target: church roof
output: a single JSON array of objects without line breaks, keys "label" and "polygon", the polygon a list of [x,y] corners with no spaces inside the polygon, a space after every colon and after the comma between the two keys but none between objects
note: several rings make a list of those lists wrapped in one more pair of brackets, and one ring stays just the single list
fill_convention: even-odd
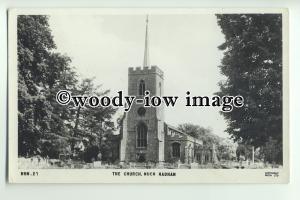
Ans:
[{"label": "church roof", "polygon": [[169,128],[170,129],[178,134],[183,136],[187,138],[187,140],[189,140],[197,143],[203,145],[203,141],[188,134],[182,131],[181,131],[177,128],[173,126],[166,123],[165,124],[166,128],[167,126],[167,132]]}]

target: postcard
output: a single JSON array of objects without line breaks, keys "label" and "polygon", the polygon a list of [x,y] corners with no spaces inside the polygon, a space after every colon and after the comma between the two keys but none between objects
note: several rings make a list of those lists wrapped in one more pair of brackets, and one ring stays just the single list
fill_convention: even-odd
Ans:
[{"label": "postcard", "polygon": [[83,9],[11,8],[8,13],[9,19],[8,79],[9,159],[9,183],[289,183],[289,149],[288,66],[288,9],[250,8],[223,9],[179,8],[119,8]]}]

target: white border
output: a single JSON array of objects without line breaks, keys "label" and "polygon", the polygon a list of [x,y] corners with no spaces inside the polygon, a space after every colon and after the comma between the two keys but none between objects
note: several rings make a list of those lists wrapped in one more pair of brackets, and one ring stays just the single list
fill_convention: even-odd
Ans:
[{"label": "white border", "polygon": [[[243,8],[227,9],[218,9],[214,8],[206,9],[193,9],[188,8],[184,9],[174,8],[170,9],[162,8],[151,9],[141,8],[135,8],[131,9],[127,8],[117,9],[104,8],[100,9],[13,9],[9,10],[9,33],[8,31],[9,51],[8,57],[9,65],[9,75],[8,79],[9,89],[8,93],[9,135],[8,143],[9,147],[9,182],[14,183],[289,183],[289,111],[288,107],[289,95],[288,86],[289,82],[288,75],[288,13],[287,9],[279,9],[255,8],[247,9]],[[282,169],[245,169],[241,170],[235,169],[177,169],[173,170],[161,169],[102,169],[48,169],[26,170],[27,171],[38,171],[40,176],[21,176],[19,172],[24,170],[18,170],[17,143],[18,134],[17,127],[17,45],[16,16],[20,14],[67,15],[65,14],[82,15],[100,14],[103,15],[118,15],[165,14],[207,14],[211,13],[282,13],[283,25],[283,98],[283,162],[284,164]],[[144,172],[148,171],[163,172],[169,171],[176,172],[177,176],[173,177],[142,177],[112,176],[113,171],[125,172],[134,171]],[[279,172],[279,177],[266,177],[264,173],[268,171],[275,172]]]}]

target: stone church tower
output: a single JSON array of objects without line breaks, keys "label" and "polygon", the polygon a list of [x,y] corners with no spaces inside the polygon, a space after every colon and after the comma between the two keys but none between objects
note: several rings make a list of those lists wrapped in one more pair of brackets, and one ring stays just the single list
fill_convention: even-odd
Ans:
[{"label": "stone church tower", "polygon": [[136,100],[133,104],[130,110],[123,119],[121,147],[120,148],[120,162],[151,162],[160,163],[164,162],[164,143],[165,145],[164,136],[165,138],[164,129],[164,110],[163,105],[159,107],[144,107],[143,98],[144,100],[145,91],[149,91],[151,96],[155,95],[158,96],[163,96],[163,85],[164,81],[163,72],[156,66],[150,66],[149,62],[148,39],[148,18],[147,16],[146,25],[145,47],[143,67],[131,68],[128,69],[128,95],[136,96]]}]

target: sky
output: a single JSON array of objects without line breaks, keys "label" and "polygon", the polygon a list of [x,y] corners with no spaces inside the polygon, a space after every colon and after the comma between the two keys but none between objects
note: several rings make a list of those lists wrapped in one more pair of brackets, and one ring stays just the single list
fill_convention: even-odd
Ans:
[{"label": "sky", "polygon": [[[223,53],[217,47],[224,42],[224,37],[217,23],[216,17],[211,14],[200,14],[196,15],[149,15],[149,55],[150,65],[155,65],[164,71],[164,95],[180,96],[175,107],[165,107],[165,121],[174,126],[183,123],[191,123],[206,127],[210,127],[214,133],[222,137],[228,137],[224,130],[226,129],[226,122],[219,112],[221,108],[205,107],[186,107],[184,101],[186,91],[190,91],[192,96],[212,96],[215,92],[219,91],[218,82],[226,78],[220,74],[219,64],[220,65]],[[127,95],[128,79],[128,68],[142,65],[143,61],[145,34],[145,15],[51,15],[49,21],[58,52],[68,55],[72,60],[72,64],[80,76],[84,78],[95,77],[95,82],[102,85],[103,89],[111,89],[110,95],[116,95],[118,90],[123,90]],[[122,114],[122,108],[116,116]]]}]

